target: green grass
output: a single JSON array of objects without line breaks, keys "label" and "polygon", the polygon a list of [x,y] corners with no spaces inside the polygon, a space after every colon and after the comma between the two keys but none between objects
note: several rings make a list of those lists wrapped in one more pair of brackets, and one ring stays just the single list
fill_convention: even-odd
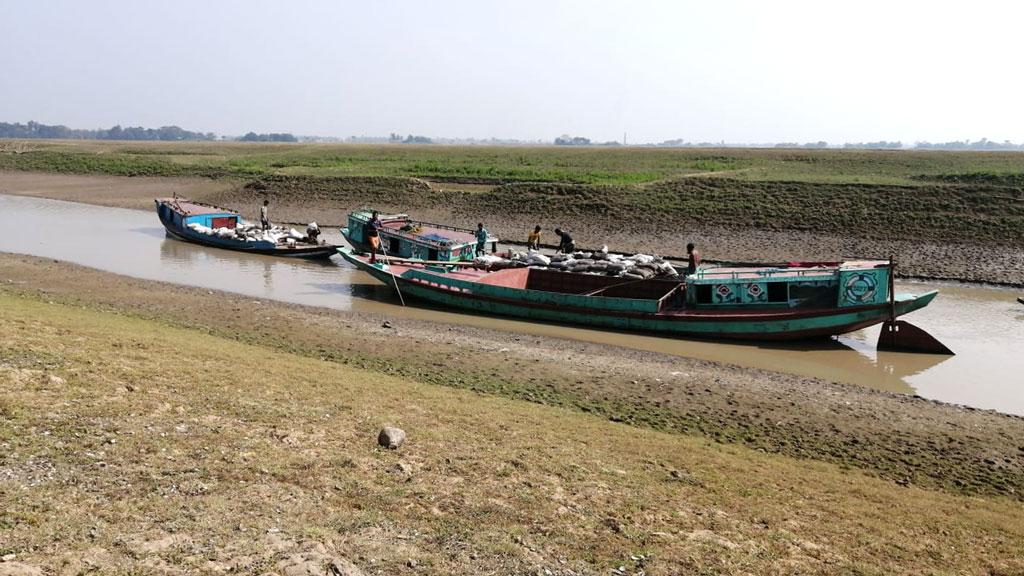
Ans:
[{"label": "green grass", "polygon": [[[389,574],[544,573],[606,573],[620,565],[651,575],[749,573],[1017,573],[1024,534],[1024,506],[1009,499],[969,497],[899,486],[833,465],[800,461],[682,435],[633,428],[583,414],[383,375],[139,318],[0,294],[0,339],[21,358],[60,358],[59,366],[24,368],[25,362],[0,363],[0,439],[5,449],[0,455],[0,550],[29,565],[64,565],[111,574],[144,573],[156,566],[180,572],[285,572],[283,567],[305,553],[310,573],[325,573],[329,559],[344,556],[366,570]],[[410,436],[397,452],[375,448],[375,433],[384,422],[401,425]]]},{"label": "green grass", "polygon": [[67,141],[27,141],[20,143],[31,150],[20,154],[0,154],[0,169],[13,169],[129,175],[217,175],[398,176],[493,183],[528,182],[623,185],[647,183],[697,174],[722,174],[748,181],[788,181],[824,183],[849,183],[914,186],[939,182],[984,180],[990,183],[1019,184],[1024,177],[1024,152],[997,152],[741,149],[684,149],[378,145],[317,144],[189,143],[142,143]]},{"label": "green grass", "polygon": [[[1014,152],[593,148],[306,144],[55,142],[18,142],[20,153],[0,152],[0,169],[133,176],[195,176],[259,181],[257,189],[294,198],[322,198],[349,204],[385,203],[410,209],[427,204],[453,206],[480,214],[561,215],[628,222],[652,218],[682,226],[707,225],[778,230],[835,231],[843,235],[891,239],[969,240],[1005,244],[1024,244],[1024,153]],[[414,179],[434,180],[445,193],[434,196]],[[494,187],[470,189],[475,183]]]}]

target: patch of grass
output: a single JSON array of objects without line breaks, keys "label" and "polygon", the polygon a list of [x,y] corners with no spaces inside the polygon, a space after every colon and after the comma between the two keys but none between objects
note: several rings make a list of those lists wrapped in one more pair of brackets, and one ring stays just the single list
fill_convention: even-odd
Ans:
[{"label": "patch of grass", "polygon": [[[0,169],[138,176],[196,176],[253,180],[261,189],[297,200],[400,205],[408,209],[420,206],[453,206],[471,214],[562,215],[644,228],[654,220],[689,226],[711,224],[722,227],[826,231],[847,236],[890,239],[963,240],[967,229],[972,241],[1017,245],[1024,243],[1024,153],[1010,152],[597,148],[205,143],[48,142],[24,153],[0,153]],[[490,191],[426,190],[419,178],[442,183],[495,186]]]},{"label": "patch of grass", "polygon": [[[23,388],[0,376],[0,394],[22,406],[8,424],[17,431],[0,457],[0,541],[24,563],[51,565],[54,558],[80,562],[88,556],[99,571],[129,573],[161,561],[183,571],[271,568],[297,553],[346,556],[364,567],[390,574],[412,573],[407,558],[437,573],[605,572],[622,564],[649,574],[752,572],[813,573],[827,572],[974,572],[1013,563],[1024,542],[1024,504],[1000,498],[986,499],[904,488],[830,465],[806,462],[610,423],[601,418],[388,376],[129,317],[0,295],[0,335],[12,346],[28,350],[46,340],[68,361],[62,372],[76,378],[76,387]],[[404,427],[410,438],[398,452],[375,448],[376,430],[386,422]],[[130,344],[132,355],[108,354],[114,343]],[[18,322],[34,322],[33,332],[9,329]],[[675,470],[698,480],[679,483]],[[75,342],[57,336],[71,332]]]}]

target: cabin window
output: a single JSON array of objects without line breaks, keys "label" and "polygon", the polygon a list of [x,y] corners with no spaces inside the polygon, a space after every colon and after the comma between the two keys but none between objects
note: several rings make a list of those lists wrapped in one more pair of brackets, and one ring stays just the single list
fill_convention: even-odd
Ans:
[{"label": "cabin window", "polygon": [[431,261],[437,261],[438,259],[438,250],[436,249],[428,249],[428,257],[427,259]]},{"label": "cabin window", "polygon": [[767,284],[767,296],[769,302],[788,302],[788,284],[785,282],[771,282]]},{"label": "cabin window", "polygon": [[835,286],[824,283],[795,283],[790,285],[790,299],[797,301],[796,305],[800,307],[805,307],[822,308],[835,306],[837,294]]},{"label": "cabin window", "polygon": [[392,237],[393,238],[389,238],[389,246],[388,251],[394,254],[400,254],[400,239]]},{"label": "cabin window", "polygon": [[696,285],[696,304],[712,304],[712,285],[706,284]]}]

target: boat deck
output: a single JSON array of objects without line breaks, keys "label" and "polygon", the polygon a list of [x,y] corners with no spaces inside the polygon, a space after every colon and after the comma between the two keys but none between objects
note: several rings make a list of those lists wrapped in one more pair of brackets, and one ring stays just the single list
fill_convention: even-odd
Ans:
[{"label": "boat deck", "polygon": [[465,244],[475,243],[476,239],[473,233],[457,230],[445,229],[423,224],[419,224],[416,232],[404,231],[400,229],[408,223],[404,221],[392,221],[388,222],[383,222],[383,227],[389,230],[402,235],[408,235],[415,234],[416,237],[436,243]]},{"label": "boat deck", "polygon": [[784,267],[774,266],[755,267],[743,266],[716,266],[703,268],[692,277],[696,281],[733,280],[784,280],[824,278],[834,277],[840,269],[865,268],[871,268],[888,265],[886,261],[861,260],[838,263],[827,263],[808,265],[796,262]]},{"label": "boat deck", "polygon": [[188,216],[214,214],[226,214],[224,213],[236,214],[236,212],[230,210],[192,202],[187,200],[176,200],[171,198],[160,200],[181,213]]}]

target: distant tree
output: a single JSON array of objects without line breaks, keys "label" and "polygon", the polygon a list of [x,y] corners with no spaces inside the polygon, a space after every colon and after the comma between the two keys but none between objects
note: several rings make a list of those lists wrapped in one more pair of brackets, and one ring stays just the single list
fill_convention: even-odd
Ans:
[{"label": "distant tree", "polygon": [[590,145],[591,141],[587,138],[575,136],[563,135],[555,139],[554,144],[564,146],[583,146]]},{"label": "distant tree", "polygon": [[216,136],[210,132],[206,134],[184,130],[176,126],[167,126],[156,129],[147,129],[140,127],[133,127],[123,128],[119,125],[106,129],[87,130],[81,129],[72,129],[62,125],[46,125],[33,121],[23,124],[0,123],[0,138],[51,139],[55,138],[66,139],[136,140],[213,140]]},{"label": "distant tree", "polygon": [[238,141],[253,142],[297,142],[298,140],[295,136],[289,133],[277,133],[259,134],[250,131],[237,139]]},{"label": "distant tree", "polygon": [[408,144],[429,144],[433,143],[432,139],[424,136],[418,136],[410,134],[401,142]]}]

